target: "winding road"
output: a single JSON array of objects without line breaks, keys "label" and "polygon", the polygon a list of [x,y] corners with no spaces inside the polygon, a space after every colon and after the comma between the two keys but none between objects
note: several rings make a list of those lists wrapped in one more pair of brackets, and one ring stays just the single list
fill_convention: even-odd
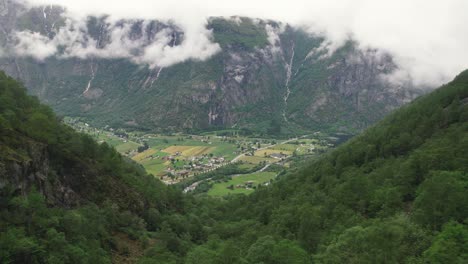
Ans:
[{"label": "winding road", "polygon": [[[277,145],[289,143],[289,142],[297,140],[300,138],[304,138],[308,135],[303,135],[303,136],[290,139],[271,145],[261,148],[257,149],[257,151],[266,149],[271,148]],[[195,190],[198,185],[202,182],[211,179],[211,177],[196,182],[185,188],[184,188],[183,192],[186,193]],[[225,164],[218,167],[216,169],[236,162],[246,154],[247,153],[242,153],[229,162],[225,163]],[[274,163],[267,163],[266,165],[259,170],[254,172],[248,173],[246,174],[251,174],[265,171],[266,169]],[[231,177],[237,177],[235,176],[246,175],[244,174],[234,174],[236,175],[231,175]]]}]

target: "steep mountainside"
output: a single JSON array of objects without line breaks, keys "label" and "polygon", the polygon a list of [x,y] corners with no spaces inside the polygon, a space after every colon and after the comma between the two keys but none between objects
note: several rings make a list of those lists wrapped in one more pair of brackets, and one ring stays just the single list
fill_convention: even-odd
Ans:
[{"label": "steep mountainside", "polygon": [[[419,92],[391,84],[381,79],[379,75],[392,72],[396,68],[390,56],[382,54],[375,50],[361,51],[351,42],[329,56],[325,56],[327,51],[319,48],[323,43],[323,38],[271,21],[262,21],[245,18],[228,19],[212,18],[207,25],[212,30],[214,41],[220,44],[222,51],[205,61],[188,61],[171,66],[150,68],[144,65],[134,64],[126,59],[87,58],[83,59],[50,57],[40,61],[7,53],[0,61],[0,69],[23,81],[32,93],[51,106],[62,115],[82,116],[97,125],[123,126],[159,130],[191,130],[227,127],[246,128],[266,132],[272,123],[281,124],[285,133],[289,130],[327,128],[349,132],[357,131],[373,123],[395,108],[413,99]],[[5,47],[11,47],[16,40],[14,32],[28,30],[38,32],[52,39],[64,25],[63,10],[57,7],[36,8],[29,10],[8,0],[0,0],[0,42]],[[111,28],[130,26],[128,34],[132,40],[155,41],[157,33],[170,31],[171,45],[180,45],[184,40],[184,32],[175,25],[152,21],[121,21],[111,25],[105,18],[89,17],[86,27],[86,38],[94,40],[98,49],[110,45]]]},{"label": "steep mountainside", "polygon": [[12,79],[0,73],[0,262],[5,263],[273,263],[465,263],[468,256],[468,177],[468,70],[450,83],[402,108],[359,136],[301,169],[284,173],[269,187],[259,186],[252,195],[228,196],[225,200],[186,195],[166,186],[123,158],[105,144],[100,145],[60,123],[50,109],[38,103],[37,99],[27,96],[24,88]]},{"label": "steep mountainside", "polygon": [[145,232],[159,228],[163,217],[179,212],[183,212],[182,194],[149,175],[138,165],[121,157],[116,151],[106,144],[97,145],[89,136],[76,133],[73,129],[60,123],[49,107],[39,104],[38,100],[27,95],[25,89],[14,80],[0,72],[0,263],[110,263],[110,259],[126,259],[128,254],[127,245],[120,240],[130,241],[129,245],[141,251],[143,247],[138,239],[145,239]]},{"label": "steep mountainside", "polygon": [[[211,228],[212,237],[203,245],[195,248],[187,255],[187,263],[221,263],[280,263],[466,263],[468,254],[468,71],[464,71],[452,82],[398,110],[373,127],[302,169],[287,173],[270,187],[259,187],[255,193],[247,197],[232,198],[222,206],[216,208],[211,215],[216,221]],[[310,259],[303,249],[312,254]],[[233,262],[224,262],[227,258]]]}]

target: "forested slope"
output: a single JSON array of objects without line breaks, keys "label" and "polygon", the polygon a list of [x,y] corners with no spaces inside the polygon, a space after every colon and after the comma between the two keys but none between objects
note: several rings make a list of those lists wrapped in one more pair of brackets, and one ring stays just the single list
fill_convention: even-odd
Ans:
[{"label": "forested slope", "polygon": [[[188,254],[188,263],[279,263],[302,263],[312,261],[316,263],[465,263],[468,259],[468,135],[468,71],[464,71],[452,82],[398,110],[373,127],[301,170],[288,173],[269,188],[262,188],[249,197],[233,198],[211,214],[216,221],[211,230],[212,238],[205,245],[197,247]],[[219,250],[230,246],[229,255],[235,262],[224,262],[227,252]]]},{"label": "forested slope", "polygon": [[[48,107],[40,104],[37,99],[27,95],[24,88],[14,80],[0,72],[0,263],[110,263],[112,255],[114,259],[125,259],[130,255],[139,255],[152,241],[148,231],[154,231],[160,227],[165,217],[183,212],[184,207],[181,192],[168,187],[144,171],[139,165],[125,159],[106,143],[98,144],[86,135],[76,133],[69,127],[62,124]],[[122,244],[122,240],[129,242]]]},{"label": "forested slope", "polygon": [[283,174],[270,187],[260,187],[250,196],[231,196],[223,200],[200,196],[185,196],[179,191],[164,185],[133,163],[126,160],[106,144],[100,144],[60,123],[50,109],[26,94],[22,86],[4,74],[0,74],[0,263],[137,263],[465,263],[468,258],[468,98],[468,70],[450,83],[398,110],[367,131],[301,169],[293,170]]}]

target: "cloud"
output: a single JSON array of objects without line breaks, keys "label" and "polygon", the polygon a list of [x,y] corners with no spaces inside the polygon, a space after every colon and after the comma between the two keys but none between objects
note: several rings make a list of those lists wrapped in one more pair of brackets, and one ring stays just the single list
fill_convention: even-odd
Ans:
[{"label": "cloud", "polygon": [[57,52],[57,46],[45,36],[44,36],[37,32],[24,31],[22,32],[16,32],[15,37],[19,39],[19,43],[14,47],[14,52],[18,55],[22,55],[31,56],[41,61],[50,56],[51,56]]},{"label": "cloud", "polygon": [[[219,47],[211,39],[211,33],[206,28],[206,18],[213,16],[245,16],[282,21],[297,27],[301,27],[316,34],[322,34],[327,38],[323,47],[331,52],[351,38],[357,41],[362,48],[377,48],[391,54],[399,67],[399,71],[394,77],[410,76],[417,85],[438,85],[449,80],[460,71],[468,67],[468,17],[465,13],[468,9],[468,1],[464,0],[332,0],[295,0],[281,1],[259,0],[254,1],[248,0],[229,1],[225,0],[175,0],[171,1],[145,0],[122,1],[112,0],[22,0],[34,4],[56,4],[66,6],[73,17],[83,17],[89,14],[99,15],[105,13],[110,14],[111,18],[127,18],[158,19],[164,21],[172,21],[178,25],[185,34],[184,42],[174,47],[167,43],[168,35],[162,35],[160,39],[142,49],[142,55],[138,57],[131,56],[134,60],[152,64],[168,65],[189,59],[205,59],[219,51]],[[117,47],[106,51],[112,56],[127,56],[125,49],[134,45],[123,38],[116,31]],[[93,54],[93,48],[76,46],[75,53]],[[39,39],[43,56],[52,50],[46,41]],[[24,43],[38,36],[26,35]],[[269,34],[270,41],[274,41],[274,34]]]},{"label": "cloud", "polygon": [[61,27],[53,38],[49,38],[38,33],[29,31],[15,32],[16,43],[13,48],[16,55],[29,56],[41,61],[53,55],[63,58],[77,57],[83,59],[92,57],[103,58],[126,58],[136,63],[147,64],[151,67],[167,67],[190,59],[195,60],[205,60],[221,50],[219,45],[211,41],[211,31],[205,28],[205,24],[183,25],[182,31],[185,37],[179,45],[174,45],[177,32],[170,28],[163,29],[155,35],[153,39],[149,40],[147,34],[146,29],[151,21],[143,21],[139,38],[132,38],[132,27],[135,21],[122,21],[103,18],[103,25],[100,30],[106,30],[108,37],[103,46],[99,47],[98,40],[90,37],[85,18],[66,18],[65,26]]},{"label": "cloud", "polygon": [[279,35],[285,30],[285,26],[286,25],[282,24],[278,27],[274,27],[269,24],[265,24],[265,30],[267,34],[267,39],[270,45],[272,54],[273,53],[277,53],[281,51],[280,46],[280,37]]},{"label": "cloud", "polygon": [[199,60],[206,60],[221,50],[219,45],[211,41],[211,31],[206,29],[205,27],[200,27],[196,24],[192,25],[183,25],[184,39],[180,45],[169,45],[172,38],[169,31],[163,31],[161,36],[156,37],[157,41],[152,43],[144,48],[143,53],[137,60],[138,61],[146,63],[152,66],[156,66],[163,67],[172,65],[176,63],[182,62],[188,59]]}]

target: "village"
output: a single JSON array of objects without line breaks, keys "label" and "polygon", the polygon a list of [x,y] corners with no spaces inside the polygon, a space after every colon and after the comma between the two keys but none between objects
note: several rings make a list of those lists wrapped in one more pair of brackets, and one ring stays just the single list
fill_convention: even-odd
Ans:
[{"label": "village", "polygon": [[[326,138],[319,132],[309,135],[284,140],[246,137],[231,133],[219,133],[215,132],[198,135],[178,134],[161,135],[157,134],[147,134],[140,132],[128,132],[122,129],[115,129],[107,126],[102,129],[95,128],[84,122],[68,117],[64,122],[77,130],[88,134],[101,143],[105,142],[113,147],[123,155],[141,164],[147,171],[167,184],[174,184],[191,177],[210,172],[230,164],[235,164],[246,167],[253,167],[259,164],[273,164],[277,163],[287,167],[289,158],[321,152],[334,145]],[[247,181],[232,186],[233,189],[238,188],[250,189],[254,184]]]}]

